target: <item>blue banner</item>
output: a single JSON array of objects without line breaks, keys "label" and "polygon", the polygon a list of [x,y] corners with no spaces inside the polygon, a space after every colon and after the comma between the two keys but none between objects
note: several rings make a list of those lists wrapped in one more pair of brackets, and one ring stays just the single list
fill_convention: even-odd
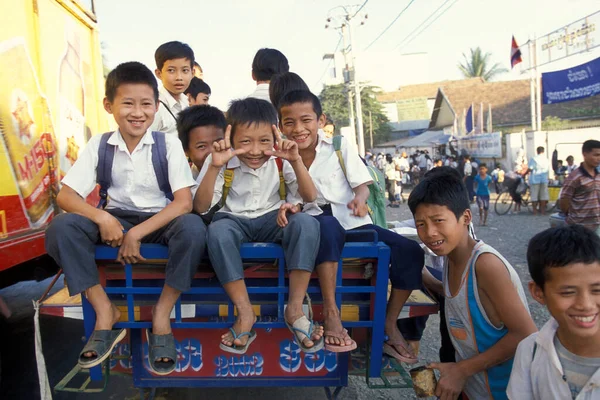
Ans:
[{"label": "blue banner", "polygon": [[587,63],[571,68],[559,71],[551,72],[542,74],[543,100],[543,104],[550,104],[576,100],[600,94],[600,57]]}]

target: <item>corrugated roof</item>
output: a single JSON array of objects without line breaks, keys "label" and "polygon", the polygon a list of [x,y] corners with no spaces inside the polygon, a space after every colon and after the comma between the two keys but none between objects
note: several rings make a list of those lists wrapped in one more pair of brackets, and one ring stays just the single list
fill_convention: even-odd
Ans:
[{"label": "corrugated roof", "polygon": [[379,102],[388,103],[398,100],[403,100],[426,97],[427,98],[435,98],[439,87],[452,87],[469,85],[476,82],[479,83],[483,82],[481,78],[470,78],[472,79],[452,80],[428,83],[402,86],[396,91],[378,94],[376,97]]}]

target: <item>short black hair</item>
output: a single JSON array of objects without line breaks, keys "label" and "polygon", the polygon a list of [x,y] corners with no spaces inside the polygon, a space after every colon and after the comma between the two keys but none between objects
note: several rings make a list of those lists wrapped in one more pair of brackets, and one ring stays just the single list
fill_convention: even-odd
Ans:
[{"label": "short black hair", "polygon": [[287,72],[275,75],[271,78],[269,86],[269,95],[271,102],[277,110],[278,108],[278,104],[280,100],[286,93],[299,90],[310,91],[308,86],[300,76],[292,72]]},{"label": "short black hair", "polygon": [[179,59],[188,59],[190,62],[190,67],[193,67],[195,60],[193,51],[190,46],[184,43],[177,41],[173,41],[162,44],[158,47],[155,53],[155,59],[157,67],[161,71],[166,61],[170,60]]},{"label": "short black hair", "polygon": [[427,178],[440,175],[449,175],[454,178],[461,180],[461,178],[460,174],[457,169],[453,168],[449,166],[444,166],[440,167],[434,168],[428,171],[424,174],[424,178]]},{"label": "short black hair", "polygon": [[487,164],[485,163],[481,163],[479,166],[479,168],[485,167],[487,170]]},{"label": "short black hair", "polygon": [[279,101],[278,108],[278,115],[281,120],[281,111],[283,107],[290,106],[297,103],[310,103],[318,119],[322,114],[322,108],[321,103],[318,97],[309,91],[305,90],[296,90],[286,93]]},{"label": "short black hair", "polygon": [[600,147],[600,141],[596,140],[588,140],[583,143],[582,150],[583,153],[587,153],[590,152],[595,149],[599,149]]},{"label": "short black hair", "polygon": [[[414,216],[419,205],[424,204],[431,204],[448,207],[458,219],[462,216],[465,210],[470,209],[470,204],[466,187],[462,180],[453,173],[449,173],[445,170],[435,173],[431,173],[427,176],[412,190],[408,200],[408,206]],[[438,167],[433,170],[441,170],[446,167]]]},{"label": "short black hair", "polygon": [[192,130],[198,127],[209,126],[214,126],[225,132],[227,125],[225,117],[222,111],[215,107],[208,105],[199,105],[189,107],[183,110],[178,114],[177,125],[177,129],[179,137],[184,149],[189,149],[189,135]]},{"label": "short black hair", "polygon": [[277,114],[272,104],[265,100],[253,98],[246,98],[231,101],[227,114],[227,122],[231,127],[231,138],[232,140],[238,126],[242,125],[249,126],[262,123],[267,124],[270,126],[278,124]]},{"label": "short black hair", "polygon": [[551,268],[564,267],[576,263],[591,264],[595,262],[600,264],[600,238],[593,231],[580,225],[568,225],[550,228],[535,235],[529,242],[527,252],[527,259],[529,271],[532,279],[538,287],[543,289],[547,276],[547,270]]},{"label": "short black hair", "polygon": [[279,50],[267,48],[261,48],[256,54],[252,63],[252,70],[254,77],[257,81],[270,81],[273,75],[286,72],[289,72],[289,66],[287,58]]},{"label": "short black hair", "polygon": [[203,93],[209,95],[211,94],[211,90],[209,85],[204,82],[203,80],[196,77],[193,77],[190,82],[189,86],[184,92],[184,94],[189,94],[195,99],[199,93]]},{"label": "short black hair", "polygon": [[[566,159],[567,161],[572,160],[574,160],[574,157],[571,155],[569,155]],[[584,143],[585,145],[585,142]]]},{"label": "short black hair", "polygon": [[543,146],[538,146],[536,150],[537,154],[540,154],[544,152],[545,150]]},{"label": "short black hair", "polygon": [[152,71],[143,64],[139,62],[126,62],[119,65],[108,74],[105,84],[105,95],[109,102],[113,103],[117,90],[120,85],[127,84],[145,84],[149,86],[153,89],[155,102],[158,102],[159,93],[156,79]]}]

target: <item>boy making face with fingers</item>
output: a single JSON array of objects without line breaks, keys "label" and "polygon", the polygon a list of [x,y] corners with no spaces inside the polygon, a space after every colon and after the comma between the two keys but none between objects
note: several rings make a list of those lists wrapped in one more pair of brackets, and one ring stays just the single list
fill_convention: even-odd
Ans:
[{"label": "boy making face with fingers", "polygon": [[238,317],[230,331],[222,336],[221,350],[242,355],[257,335],[253,328],[256,318],[245,286],[242,261],[239,251],[243,242],[260,242],[281,243],[285,252],[290,284],[288,305],[285,312],[285,322],[293,333],[299,346],[306,352],[314,353],[323,347],[322,331],[303,314],[302,307],[319,244],[319,229],[317,221],[305,214],[294,215],[284,229],[277,225],[277,214],[280,206],[287,201],[293,204],[313,201],[316,197],[316,189],[300,157],[296,143],[283,139],[276,127],[277,115],[270,102],[252,98],[233,101],[227,113],[229,125],[226,130],[224,139],[214,143],[212,153],[206,160],[198,178],[201,185],[194,198],[194,210],[199,213],[206,212],[213,204],[220,203],[222,207],[215,215],[208,229],[209,257],[220,281],[238,311]]}]

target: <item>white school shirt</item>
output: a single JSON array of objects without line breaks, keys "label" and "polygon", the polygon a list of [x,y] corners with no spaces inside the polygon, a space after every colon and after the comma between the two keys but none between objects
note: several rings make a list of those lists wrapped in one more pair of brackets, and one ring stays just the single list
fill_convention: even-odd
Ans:
[{"label": "white school shirt", "polygon": [[319,130],[315,159],[308,170],[318,190],[317,201],[305,204],[304,211],[311,215],[319,215],[323,213],[319,205],[331,204],[333,216],[337,219],[344,229],[348,230],[372,223],[370,216],[361,217],[353,216],[347,205],[354,197],[353,189],[365,183],[372,182],[372,178],[367,168],[359,157],[357,149],[349,144],[343,136],[341,142],[341,150],[345,165],[347,177],[345,176],[334,148],[333,138],[327,138],[322,130]]},{"label": "white school shirt", "polygon": [[[112,183],[107,192],[109,199],[106,209],[120,209],[155,213],[161,211],[169,202],[165,195],[159,188],[152,161],[152,144],[155,142],[149,129],[131,154],[118,129],[109,137],[107,144],[116,145],[112,168]],[[102,135],[95,135],[90,140],[71,169],[67,173],[62,182],[77,192],[81,197],[86,198],[94,189],[96,185],[98,157],[98,149]],[[173,193],[183,188],[195,186],[181,143],[176,136],[165,135],[168,166],[168,179]]]},{"label": "white school shirt", "polygon": [[257,85],[256,90],[247,97],[251,98],[255,98],[265,100],[271,103],[270,97],[269,94],[269,83],[262,83]]},{"label": "white school shirt", "polygon": [[[150,128],[153,131],[159,131],[174,135],[174,136],[178,137],[177,127],[175,119],[182,110],[189,107],[189,103],[186,95],[182,93],[179,95],[177,101],[161,84],[159,87],[159,106],[153,123]],[[168,106],[168,111],[163,103],[163,102]]]},{"label": "white school shirt", "polygon": [[[269,160],[256,170],[249,167],[234,156],[220,171],[215,182],[213,197],[211,207],[221,200],[224,181],[224,172],[226,168],[234,168],[234,177],[225,204],[218,212],[224,212],[239,216],[250,218],[256,218],[278,209],[285,202],[280,199],[279,188],[279,172],[276,161],[273,155]],[[298,204],[303,202],[298,192],[298,185],[295,173],[290,163],[283,159],[283,170],[286,189],[286,201],[293,204]],[[207,157],[201,171],[197,178],[198,184],[202,181],[212,161],[212,154]]]},{"label": "white school shirt", "polygon": [[[512,400],[572,399],[571,392],[567,381],[563,378],[564,372],[554,345],[554,338],[559,325],[552,317],[540,331],[532,334],[518,344],[507,390],[508,398]],[[577,396],[575,400],[595,400],[600,399],[600,370],[597,370]],[[533,354],[534,345],[537,344],[535,356]]]}]

